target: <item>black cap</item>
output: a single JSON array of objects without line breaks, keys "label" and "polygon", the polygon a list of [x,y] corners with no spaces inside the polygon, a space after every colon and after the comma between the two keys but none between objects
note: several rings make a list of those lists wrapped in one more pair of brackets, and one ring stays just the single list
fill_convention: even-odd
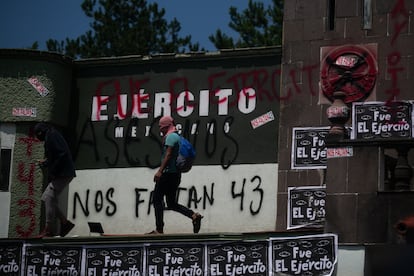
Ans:
[{"label": "black cap", "polygon": [[49,126],[45,123],[40,122],[42,123],[37,123],[34,128],[34,132],[36,136],[39,140],[44,141],[45,137],[46,134],[49,129]]}]

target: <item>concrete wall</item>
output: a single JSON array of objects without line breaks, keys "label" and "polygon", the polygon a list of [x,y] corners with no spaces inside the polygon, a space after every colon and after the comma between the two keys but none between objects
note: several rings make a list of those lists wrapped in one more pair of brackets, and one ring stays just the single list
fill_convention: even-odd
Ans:
[{"label": "concrete wall", "polygon": [[[46,121],[54,124],[64,132],[69,126],[69,114],[72,89],[72,61],[60,55],[36,51],[22,50],[0,50],[0,57],[0,128],[4,134],[5,127],[10,126],[14,129],[13,138],[10,183],[9,190],[1,191],[2,197],[8,200],[10,207],[8,215],[4,217],[5,222],[1,225],[8,225],[8,229],[2,232],[7,233],[7,237],[29,237],[38,234],[41,222],[41,205],[40,198],[43,188],[44,173],[36,166],[37,160],[43,159],[43,144],[33,138],[32,128],[35,122]],[[2,136],[1,144],[2,148],[9,147],[6,140]]]},{"label": "concrete wall", "polygon": [[[326,97],[327,88],[326,78],[335,78],[326,74],[326,68],[335,63],[341,54],[350,55],[362,53],[364,70],[358,72],[365,76],[364,80],[354,92],[346,94],[345,102],[351,107],[352,102],[376,101],[389,102],[396,100],[413,100],[412,94],[414,59],[412,59],[414,39],[412,30],[414,2],[404,0],[382,1],[347,1],[343,0],[329,1],[309,1],[292,0],[284,2],[284,30],[282,68],[282,91],[285,98],[280,104],[279,174],[277,230],[285,231],[287,192],[289,188],[311,185],[326,187],[326,217],[324,231],[328,233],[337,233],[340,244],[353,244],[345,254],[352,258],[365,258],[362,270],[352,272],[340,269],[355,267],[344,259],[338,260],[338,275],[381,275],[404,268],[403,262],[392,261],[392,256],[399,256],[405,249],[401,247],[396,248],[393,254],[388,252],[387,246],[403,242],[394,229],[397,221],[414,213],[412,205],[412,184],[408,191],[384,191],[384,148],[392,145],[366,143],[354,144],[348,139],[339,140],[336,146],[353,146],[353,154],[348,157],[327,159],[326,169],[291,169],[292,143],[292,129],[296,127],[320,128],[331,125],[326,113],[333,100]],[[349,86],[332,85],[331,92],[338,90],[350,92],[352,86],[360,81],[353,75],[356,71],[350,66],[351,77],[344,84]],[[358,247],[366,243],[379,244],[379,248],[368,247],[362,254]],[[409,164],[412,165],[412,149],[408,155]],[[351,126],[351,118],[345,125]],[[345,76],[337,75],[339,80]]]},{"label": "concrete wall", "polygon": [[[194,166],[190,172],[183,175],[178,198],[180,203],[204,215],[200,233],[272,231],[275,227],[276,221],[276,204],[275,195],[277,187],[277,164],[243,164],[231,166],[228,170],[224,170],[219,166],[215,165],[205,166]],[[86,222],[100,222],[106,234],[142,234],[152,231],[155,226],[154,212],[151,202],[151,195],[154,185],[152,178],[156,171],[148,168],[113,168],[97,170],[79,170],[77,177],[70,186],[69,199],[69,215],[76,225],[70,235],[89,235],[89,229]],[[165,233],[193,233],[191,220],[175,212],[167,210],[165,214]]]},{"label": "concrete wall", "polygon": [[[33,138],[32,128],[37,121],[51,122],[62,132],[72,148],[78,176],[62,195],[60,203],[75,223],[74,235],[89,235],[87,221],[101,221],[108,232],[117,233],[147,232],[154,227],[153,211],[151,207],[151,194],[154,184],[152,180],[156,168],[160,165],[161,141],[158,131],[157,119],[164,113],[175,117],[181,132],[193,143],[197,151],[195,166],[191,172],[184,175],[179,196],[180,202],[204,215],[202,232],[241,232],[273,230],[276,223],[276,213],[278,126],[280,75],[280,47],[271,47],[260,49],[249,49],[201,55],[166,55],[151,57],[126,57],[72,61],[62,56],[43,52],[19,50],[1,50],[0,87],[1,99],[0,124],[11,123],[16,127],[13,154],[10,189],[7,193],[10,204],[9,220],[5,215],[9,231],[2,230],[7,237],[29,237],[37,234],[43,218],[40,197],[47,177],[36,165],[36,160],[43,158],[43,144]],[[166,232],[192,232],[191,222],[166,210]]]},{"label": "concrete wall", "polygon": [[[279,148],[279,161],[278,222],[283,222],[285,217],[285,201],[288,187],[311,185],[327,185],[327,230],[339,233],[339,242],[387,242],[397,217],[388,217],[387,207],[382,207],[385,200],[377,195],[383,177],[382,152],[377,148],[366,148],[354,147],[353,158],[328,159],[327,170],[291,170],[290,166],[292,131],[293,127],[323,127],[331,124],[327,118],[326,109],[333,103],[325,97],[324,71],[329,65],[327,55],[333,60],[342,54],[355,54],[355,48],[363,49],[365,71],[361,73],[367,76],[358,93],[366,93],[365,97],[346,98],[347,102],[375,100],[380,101],[403,100],[412,99],[411,89],[413,82],[411,77],[414,59],[412,57],[414,37],[412,33],[412,20],[413,2],[404,0],[386,1],[309,1],[285,1],[282,71],[282,90],[285,100],[281,102]],[[399,212],[399,216],[406,214],[411,207],[407,206]],[[277,229],[282,231],[287,227],[282,223],[278,223]],[[364,18],[364,14],[370,14],[372,18]],[[371,76],[375,82],[368,83]],[[357,80],[347,83],[352,86]],[[376,228],[375,235],[371,232]],[[391,199],[387,204],[393,204]],[[352,124],[350,119],[347,124]]]},{"label": "concrete wall", "polygon": [[11,50],[2,49],[0,53],[1,64],[0,65],[0,91],[2,98],[0,105],[0,122],[20,122],[49,121],[61,126],[66,126],[68,122],[71,96],[72,92],[72,60],[57,54],[44,52],[24,50]]},{"label": "concrete wall", "polygon": [[[83,235],[88,234],[87,221],[101,221],[105,231],[111,233],[147,233],[155,227],[154,213],[151,207],[154,174],[160,164],[161,144],[157,121],[161,115],[172,115],[175,119],[180,132],[192,142],[198,152],[192,171],[183,175],[179,196],[180,203],[204,215],[201,232],[243,232],[273,230],[276,224],[277,154],[278,119],[279,58],[278,48],[248,50],[209,56],[175,56],[145,60],[128,57],[117,59],[86,60],[77,62],[78,110],[76,125],[77,144],[74,154],[79,175],[69,187],[69,217],[77,224],[72,234]],[[165,233],[192,233],[191,220],[171,211],[166,211]]]}]

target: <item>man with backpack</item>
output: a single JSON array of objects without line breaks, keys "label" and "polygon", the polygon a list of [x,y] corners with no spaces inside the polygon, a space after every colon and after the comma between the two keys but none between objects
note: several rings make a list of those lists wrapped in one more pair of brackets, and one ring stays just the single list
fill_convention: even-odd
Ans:
[{"label": "man with backpack", "polygon": [[156,227],[157,229],[147,234],[163,234],[164,222],[163,218],[164,210],[163,198],[166,197],[166,202],[169,209],[180,213],[188,217],[192,220],[193,228],[193,233],[198,233],[200,229],[203,216],[181,205],[177,201],[177,192],[181,179],[181,172],[177,167],[177,159],[180,149],[180,136],[177,132],[175,125],[174,120],[171,116],[164,116],[159,121],[159,127],[160,131],[163,136],[161,163],[160,167],[154,176],[155,187],[154,190],[153,201],[155,213]]}]

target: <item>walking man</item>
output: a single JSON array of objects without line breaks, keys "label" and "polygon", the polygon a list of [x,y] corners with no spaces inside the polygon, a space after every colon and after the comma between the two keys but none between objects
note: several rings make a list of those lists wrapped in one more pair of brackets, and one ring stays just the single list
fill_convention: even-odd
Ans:
[{"label": "walking man", "polygon": [[161,163],[160,167],[154,176],[155,187],[153,201],[155,213],[156,229],[148,234],[163,234],[164,224],[163,216],[164,212],[163,200],[165,195],[167,205],[169,209],[178,212],[192,220],[193,228],[193,233],[198,233],[200,229],[203,216],[198,213],[196,213],[182,205],[178,204],[177,199],[177,192],[181,179],[181,173],[177,170],[176,161],[179,151],[179,143],[180,137],[176,130],[174,121],[171,116],[164,116],[159,121],[159,127],[160,131],[163,136],[163,146],[162,150]]},{"label": "walking man", "polygon": [[39,162],[40,167],[47,167],[48,171],[48,184],[41,198],[45,205],[46,222],[44,227],[39,236],[40,237],[47,237],[54,236],[53,224],[57,217],[60,221],[60,236],[64,237],[71,231],[74,226],[74,224],[68,220],[58,207],[58,199],[59,195],[62,191],[72,180],[76,176],[75,172],[75,168],[69,148],[63,136],[55,129],[51,126],[45,123],[39,123],[35,125],[34,131],[36,136],[40,141],[44,141],[44,147],[46,159]]}]

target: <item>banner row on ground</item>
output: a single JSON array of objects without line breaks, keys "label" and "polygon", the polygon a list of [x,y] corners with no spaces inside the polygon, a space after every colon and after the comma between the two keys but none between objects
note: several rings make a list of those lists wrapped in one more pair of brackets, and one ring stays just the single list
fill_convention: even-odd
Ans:
[{"label": "banner row on ground", "polygon": [[238,240],[161,242],[147,243],[141,242],[115,243],[111,242],[104,245],[102,243],[82,245],[59,243],[48,244],[35,242],[7,240],[0,241],[0,275],[9,275],[42,276],[51,275],[65,275],[72,276],[83,275],[94,276],[103,275],[154,276],[221,275],[225,276],[230,275],[274,275],[271,273],[284,273],[284,275],[331,275],[336,265],[338,250],[337,236],[333,234],[321,234],[283,238],[273,238],[261,240]]}]

